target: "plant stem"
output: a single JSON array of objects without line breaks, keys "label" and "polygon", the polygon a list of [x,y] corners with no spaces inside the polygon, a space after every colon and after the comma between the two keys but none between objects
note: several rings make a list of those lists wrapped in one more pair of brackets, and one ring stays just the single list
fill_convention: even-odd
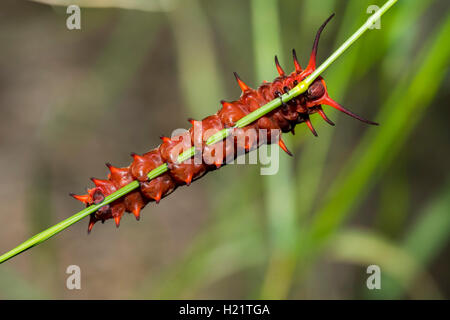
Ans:
[{"label": "plant stem", "polygon": [[[244,127],[272,111],[280,106],[282,102],[287,102],[299,95],[305,92],[318,76],[323,72],[359,38],[378,19],[393,5],[399,0],[388,0],[382,8],[376,12],[346,41],[323,63],[311,74],[288,92],[284,94],[279,98],[273,100],[237,121],[235,127],[240,128]],[[91,214],[95,212],[103,206],[112,202],[118,199],[139,187],[138,181],[134,181],[106,197],[103,202],[86,208],[70,217],[32,237],[10,251],[0,256],[0,264],[8,260],[18,254],[34,246],[39,244]],[[216,143],[230,135],[232,129],[224,129],[211,136],[206,142],[208,145]],[[168,170],[167,164],[164,164],[152,170],[148,175],[150,180],[155,178]],[[177,161],[182,162],[190,158],[195,155],[195,146],[179,155]]]},{"label": "plant stem", "polygon": [[395,4],[399,0],[389,0],[377,11],[371,16],[367,20],[361,27],[340,46],[335,52],[314,71],[305,81],[308,86],[330,65],[349,47],[365,33],[387,10]]}]

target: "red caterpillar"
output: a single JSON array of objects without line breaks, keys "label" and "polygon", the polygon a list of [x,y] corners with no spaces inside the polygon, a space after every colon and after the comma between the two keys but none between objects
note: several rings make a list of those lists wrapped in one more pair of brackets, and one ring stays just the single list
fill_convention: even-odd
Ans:
[{"label": "red caterpillar", "polygon": [[[133,161],[128,167],[117,168],[107,163],[110,173],[107,180],[91,178],[95,185],[86,195],[70,195],[88,205],[101,203],[106,196],[135,180],[140,181],[140,188],[113,202],[100,208],[97,212],[91,215],[88,229],[89,233],[96,222],[114,218],[117,228],[125,211],[133,213],[138,220],[141,209],[150,201],[158,202],[181,185],[188,185],[194,180],[226,163],[230,155],[235,156],[239,151],[247,152],[260,146],[260,139],[245,137],[243,142],[238,138],[251,129],[275,130],[277,137],[268,136],[267,143],[278,142],[280,147],[288,154],[292,155],[280,138],[281,133],[292,132],[297,124],[305,122],[313,134],[317,134],[310,120],[310,114],[317,113],[330,125],[335,125],[325,114],[321,105],[325,104],[335,108],[354,118],[369,124],[377,124],[360,117],[347,110],[328,96],[326,86],[322,77],[318,77],[306,92],[286,103],[242,129],[234,129],[234,134],[213,146],[206,145],[207,139],[213,134],[225,128],[232,128],[236,121],[277,97],[290,90],[314,71],[316,67],[316,58],[319,39],[322,31],[334,14],[322,24],[317,32],[308,66],[303,71],[298,61],[294,49],[293,54],[295,71],[286,76],[275,55],[275,63],[279,76],[271,83],[265,82],[256,90],[249,88],[235,72],[236,79],[242,91],[241,97],[237,101],[229,102],[221,101],[222,107],[216,114],[207,117],[200,121],[190,120],[192,127],[184,134],[172,138],[162,137],[162,145],[142,155],[132,153]],[[204,154],[210,154],[209,162],[202,158],[198,164],[189,160],[180,163],[176,161],[180,153],[193,145],[200,146]],[[148,182],[148,172],[167,162],[169,170]],[[218,145],[223,152],[215,155]],[[201,129],[201,134],[195,134]]]}]

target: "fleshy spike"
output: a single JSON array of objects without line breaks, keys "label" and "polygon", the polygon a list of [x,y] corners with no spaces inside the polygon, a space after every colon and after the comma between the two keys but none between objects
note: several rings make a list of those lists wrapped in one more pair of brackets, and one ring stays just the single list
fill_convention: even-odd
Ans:
[{"label": "fleshy spike", "polygon": [[121,216],[115,216],[114,219],[117,229],[120,225]]},{"label": "fleshy spike", "polygon": [[317,32],[313,46],[312,52],[310,58],[308,65],[306,69],[309,72],[313,72],[316,68],[316,60],[318,48],[319,40],[322,32],[325,27],[329,21],[333,18],[335,14],[334,13],[322,24]]},{"label": "fleshy spike", "polygon": [[278,143],[281,149],[286,152],[289,156],[293,156],[293,155],[286,146],[284,142],[281,138],[281,136]]},{"label": "fleshy spike", "polygon": [[234,75],[238,83],[238,84],[243,92],[244,92],[250,89],[240,78],[238,74],[235,72],[234,71]]},{"label": "fleshy spike", "polygon": [[139,221],[140,219],[140,213],[141,209],[139,205],[140,204],[135,203],[134,208],[133,207],[132,212],[136,219],[137,220]]},{"label": "fleshy spike", "polygon": [[129,156],[133,157],[133,159],[138,161],[143,159],[143,157],[134,152],[133,152],[129,154],[131,155]]},{"label": "fleshy spike", "polygon": [[158,205],[162,197],[162,193],[160,190],[154,198],[155,201]]},{"label": "fleshy spike", "polygon": [[170,138],[163,136],[161,136],[160,139],[164,142],[169,142],[172,140]]},{"label": "fleshy spike", "polygon": [[121,173],[119,172],[125,170],[120,168],[115,167],[110,163],[106,163],[106,165],[108,168],[111,174]]},{"label": "fleshy spike", "polygon": [[302,69],[297,57],[296,50],[294,49],[292,49],[292,53],[294,62],[295,71],[298,73],[299,73],[303,70]]},{"label": "fleshy spike", "polygon": [[314,136],[318,137],[318,135],[312,124],[311,120],[309,119],[309,115],[305,120],[305,122],[310,130],[313,134]]},{"label": "fleshy spike", "polygon": [[185,181],[188,187],[190,184],[191,184],[193,176],[191,172],[190,175],[189,173]]},{"label": "fleshy spike", "polygon": [[328,118],[322,108],[320,107],[318,110],[319,115],[329,124],[333,126],[335,126],[335,123]]},{"label": "fleshy spike", "polygon": [[82,202],[86,204],[88,203],[90,198],[89,194],[83,195],[77,195],[73,193],[68,194],[77,200]]},{"label": "fleshy spike", "polygon": [[222,166],[222,162],[220,160],[216,160],[214,163],[217,169],[218,169]]},{"label": "fleshy spike", "polygon": [[328,96],[326,96],[319,102],[322,104],[328,105],[362,122],[373,125],[379,125],[378,123],[371,121],[361,117],[362,116],[357,115],[352,112],[348,110],[332,99]]},{"label": "fleshy spike", "polygon": [[90,219],[88,227],[88,235],[91,232],[94,225],[96,223],[96,219],[92,216],[90,216]]},{"label": "fleshy spike", "polygon": [[277,56],[275,54],[275,62],[276,68],[280,76],[284,76],[285,74],[285,73],[280,64]]},{"label": "fleshy spike", "polygon": [[107,180],[103,180],[91,177],[92,182],[98,187],[105,186],[110,186],[110,184],[111,182]]},{"label": "fleshy spike", "polygon": [[122,205],[115,205],[111,207],[111,214],[114,219],[117,228],[118,227],[120,226],[120,222],[125,210],[125,207]]}]

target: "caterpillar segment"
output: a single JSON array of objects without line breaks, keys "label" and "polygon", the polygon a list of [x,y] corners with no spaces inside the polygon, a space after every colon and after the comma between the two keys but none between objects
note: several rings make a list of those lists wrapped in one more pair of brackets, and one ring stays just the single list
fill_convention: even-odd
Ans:
[{"label": "caterpillar segment", "polygon": [[[105,197],[135,180],[139,181],[140,187],[134,191],[101,208],[90,216],[88,231],[89,233],[96,222],[114,219],[117,228],[125,212],[132,213],[139,221],[141,209],[149,202],[158,202],[180,186],[188,185],[208,172],[218,169],[234,156],[256,149],[263,143],[278,143],[281,149],[289,155],[293,156],[281,138],[282,133],[293,133],[296,125],[304,122],[312,133],[318,136],[309,116],[317,112],[329,125],[335,125],[326,115],[322,107],[324,105],[330,106],[356,119],[368,124],[376,125],[376,123],[365,119],[346,109],[329,97],[324,79],[320,76],[313,82],[307,91],[243,128],[233,128],[238,120],[286,92],[290,90],[314,71],[316,67],[316,58],[320,36],[327,23],[332,19],[334,13],[320,27],[315,38],[311,55],[307,67],[303,70],[297,58],[295,50],[292,51],[294,71],[287,75],[275,55],[275,66],[279,75],[273,82],[264,82],[258,89],[252,89],[234,72],[236,80],[242,92],[239,99],[231,102],[221,101],[222,108],[215,114],[200,120],[188,119],[191,125],[190,129],[181,135],[173,137],[161,137],[162,143],[154,149],[141,155],[132,152],[133,162],[127,167],[117,168],[108,163],[109,174],[106,180],[92,178],[95,187],[87,190],[87,194],[81,195],[70,194],[76,199],[88,206],[102,202]],[[202,150],[200,161],[187,160],[181,163],[177,162],[178,155],[192,146]],[[225,128],[232,128],[233,134],[222,141],[211,145],[205,144],[209,137]],[[147,175],[152,170],[164,164],[168,165],[168,171],[149,181]],[[267,129],[268,135],[266,141],[260,141],[259,135],[251,135],[249,130]],[[270,130],[278,134],[273,135]]]}]

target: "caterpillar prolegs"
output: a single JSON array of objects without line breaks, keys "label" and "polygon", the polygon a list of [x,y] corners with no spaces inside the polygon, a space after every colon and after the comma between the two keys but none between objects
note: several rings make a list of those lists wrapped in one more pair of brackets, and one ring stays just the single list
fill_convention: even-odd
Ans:
[{"label": "caterpillar prolegs", "polygon": [[[102,207],[90,216],[88,231],[90,232],[96,222],[114,219],[117,228],[124,213],[129,212],[139,219],[141,209],[149,202],[158,202],[180,186],[188,185],[208,172],[219,168],[237,154],[248,152],[264,144],[277,142],[286,153],[292,155],[281,138],[282,133],[294,132],[295,126],[304,122],[315,136],[318,136],[310,120],[310,114],[318,113],[329,125],[335,125],[325,114],[322,105],[327,105],[339,110],[352,117],[366,123],[376,125],[376,123],[365,119],[346,109],[329,97],[325,81],[319,76],[304,93],[291,100],[245,127],[240,129],[234,128],[235,123],[243,117],[290,90],[312,73],[316,68],[316,58],[320,36],[324,28],[334,15],[333,13],[320,27],[315,38],[308,66],[303,70],[298,61],[295,50],[293,50],[294,70],[290,75],[286,74],[275,55],[275,65],[279,75],[273,82],[264,82],[258,89],[253,89],[246,85],[236,73],[234,74],[242,93],[239,99],[231,102],[221,101],[222,107],[218,112],[199,121],[190,119],[191,128],[183,134],[171,138],[161,137],[162,143],[154,149],[141,155],[132,152],[133,162],[127,167],[119,168],[106,163],[110,172],[106,180],[92,178],[95,187],[88,190],[86,195],[71,195],[88,206],[101,203],[105,197],[135,180],[139,181],[140,188]],[[182,152],[192,146],[201,149],[201,154],[210,156],[207,160],[204,156],[198,161],[186,160],[180,163],[176,160]],[[213,145],[206,145],[207,139],[224,128],[230,128],[234,134]],[[149,181],[147,173],[163,164],[167,164],[168,171]],[[265,140],[257,135],[253,138],[245,134],[250,130],[270,132]],[[243,134],[245,139],[239,139]]]}]

